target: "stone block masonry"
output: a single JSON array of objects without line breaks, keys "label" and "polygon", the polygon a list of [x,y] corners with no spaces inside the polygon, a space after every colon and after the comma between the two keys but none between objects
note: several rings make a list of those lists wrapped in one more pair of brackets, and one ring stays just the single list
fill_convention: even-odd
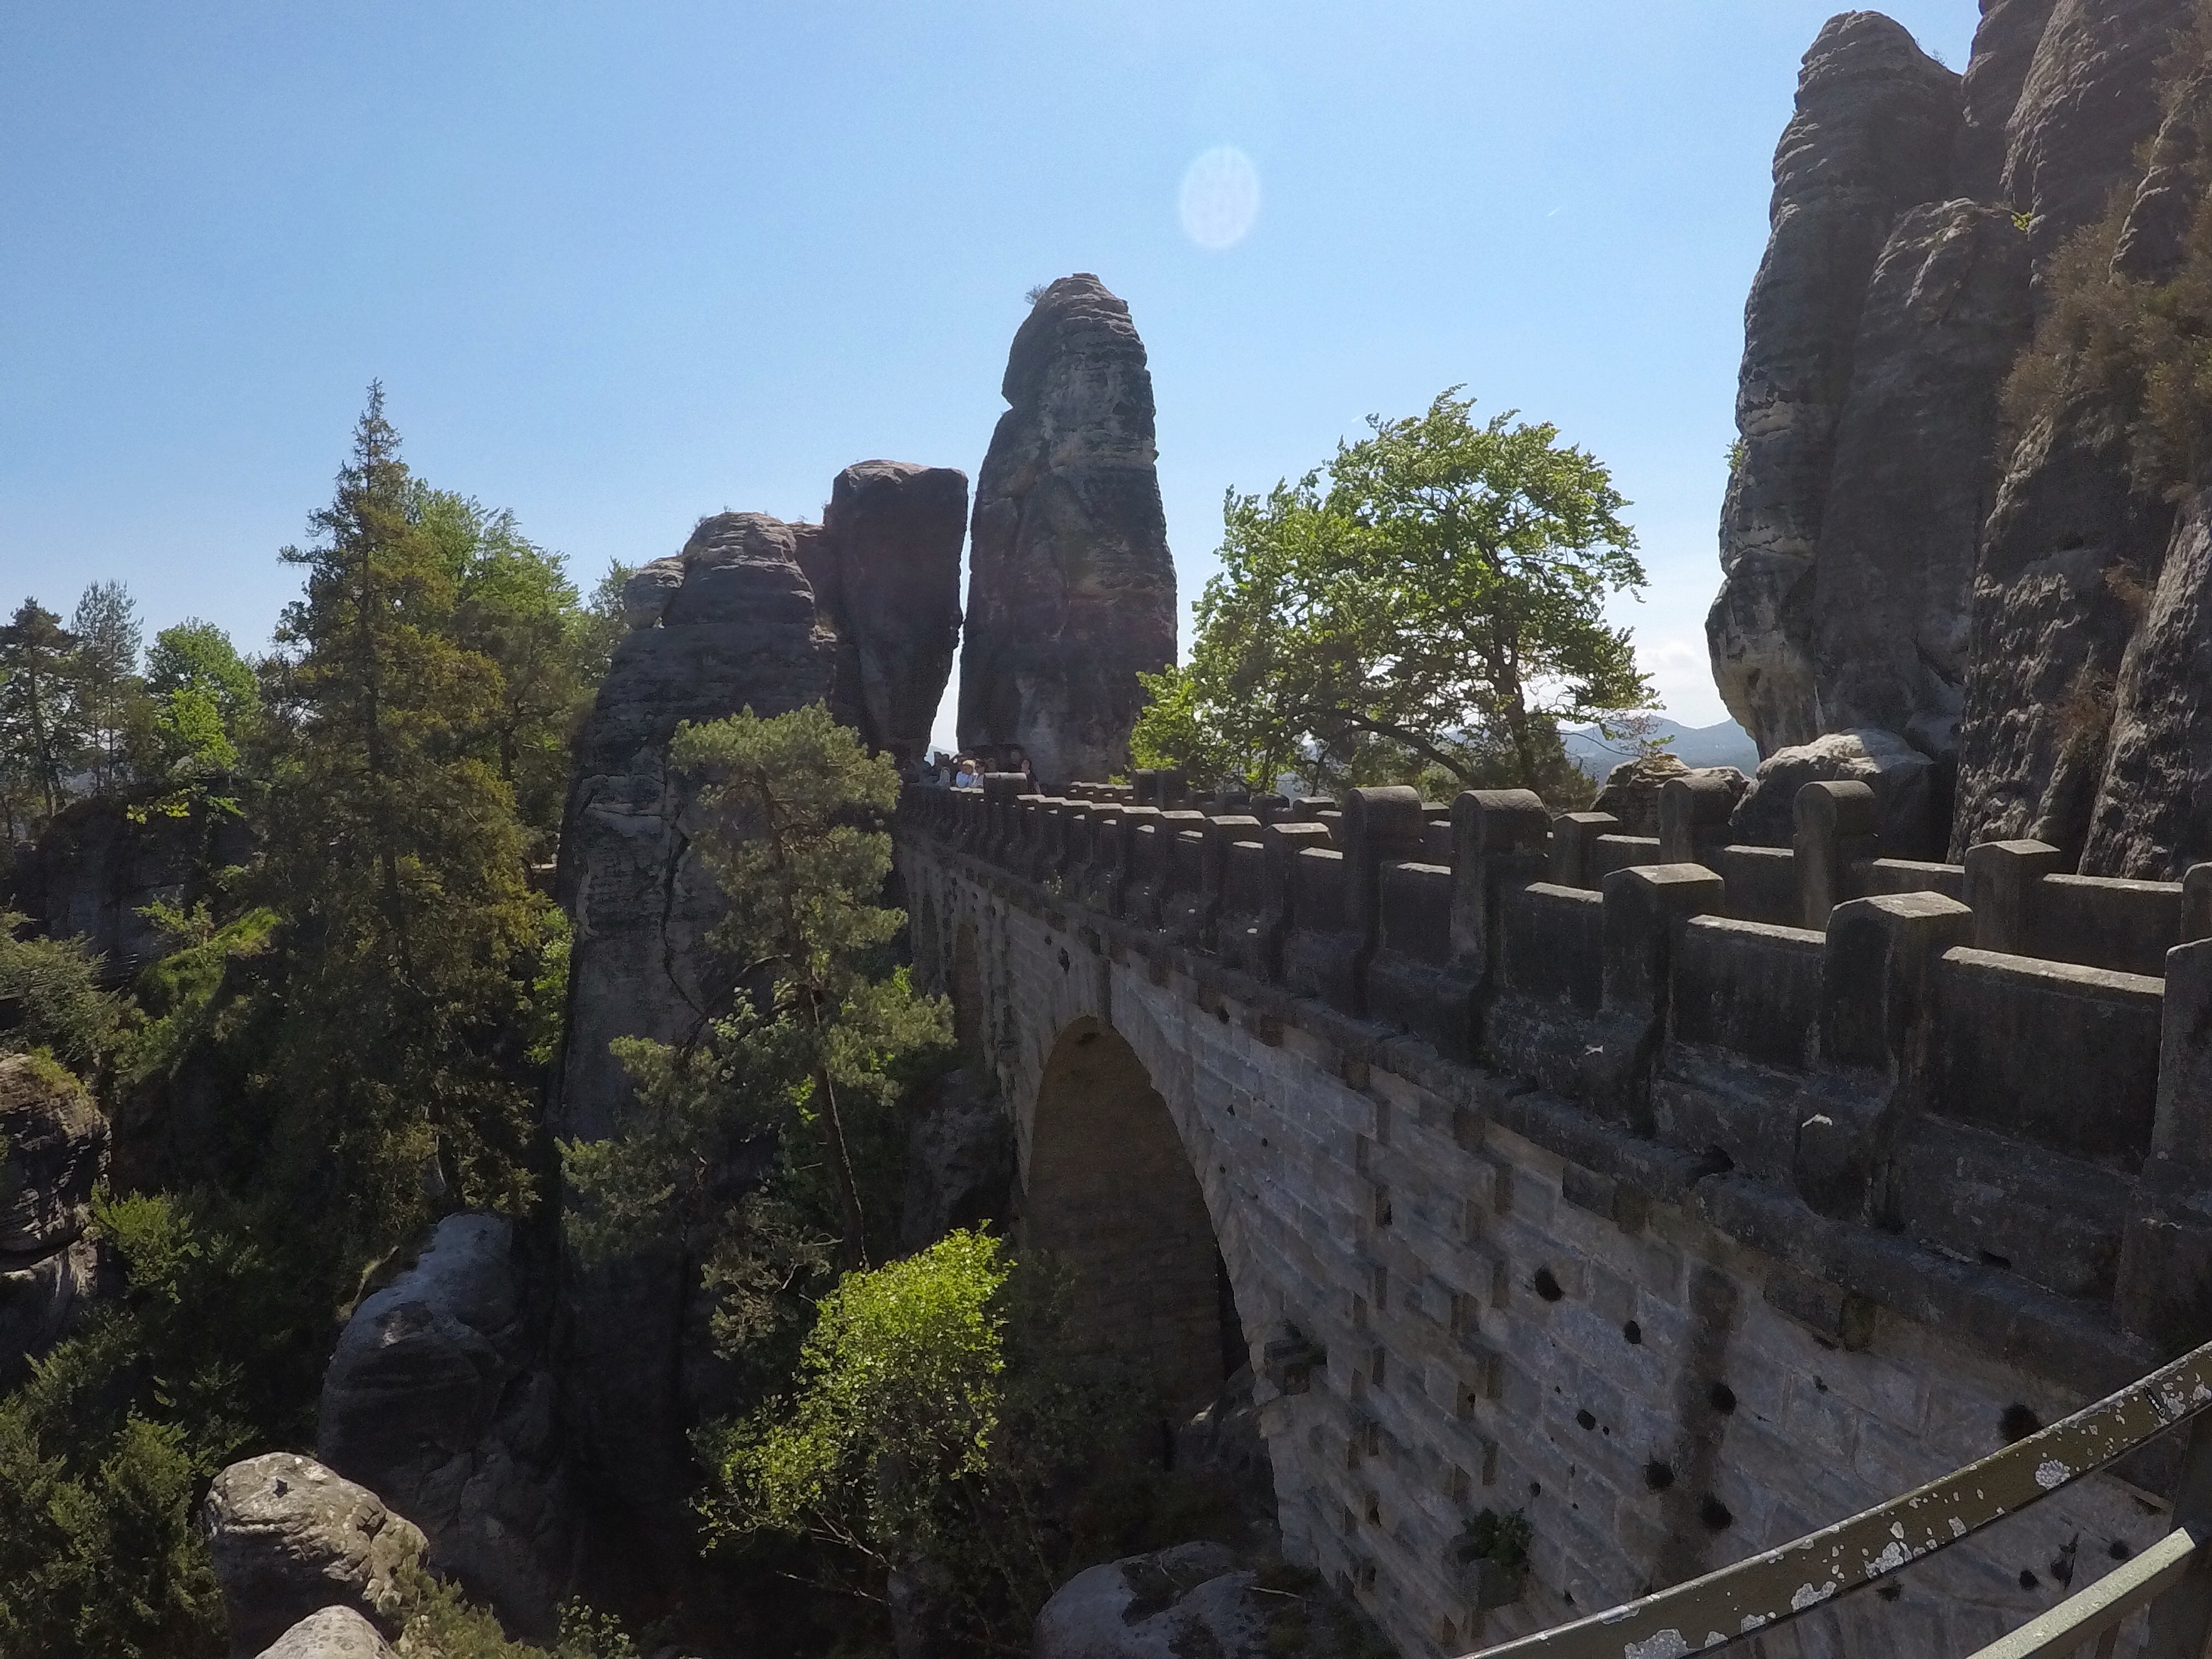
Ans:
[{"label": "stone block masonry", "polygon": [[[1286,1548],[1361,1598],[1406,1654],[1450,1655],[1565,1620],[1780,1543],[1953,1469],[2138,1376],[2203,1320],[2203,1297],[2159,1298],[2171,1262],[2212,1259],[2181,1103],[2054,1124],[2040,1103],[1951,1100],[1942,1010],[1957,1004],[1979,1024],[2007,986],[2146,1036],[2153,1093],[2185,1056],[2160,1056],[2159,981],[1977,951],[1971,913],[1937,890],[1881,894],[1839,907],[1826,933],[1717,915],[1709,872],[1686,865],[1616,869],[1600,894],[1535,880],[1553,866],[1527,824],[1458,834],[1449,882],[1419,869],[1365,887],[1352,823],[1388,817],[1364,804],[1329,831],[1346,866],[1315,933],[1364,930],[1363,982],[1346,991],[1313,961],[1297,985],[1241,939],[1240,915],[1273,915],[1296,962],[1299,872],[1249,828],[1201,865],[1217,904],[1211,939],[1159,913],[1139,923],[1114,915],[1096,839],[1123,803],[1014,797],[937,791],[910,793],[896,842],[921,974],[982,1008],[961,1012],[1015,1121],[1026,1231],[1116,1189],[1132,1216],[1172,1212],[1158,1174],[1115,1183],[1121,1135],[1065,1139],[1085,1109],[1054,1081],[1085,1036],[1127,1045],[1194,1176],[1260,1389]],[[1839,1606],[1758,1639],[1768,1656],[1972,1650],[2091,1580],[2165,1529],[2155,1463],[2091,1480]],[[1156,1249],[1095,1256],[1102,1309],[1152,1308],[1158,1350],[1185,1365],[1202,1340],[1193,1279]],[[1483,1611],[1454,1544],[1480,1510],[1524,1512],[1534,1540],[1520,1599]],[[1972,1243],[1975,1213],[2003,1221],[2007,1189],[2054,1207],[2044,1263]],[[1431,1038],[1449,984],[1467,992],[1456,1060]],[[1451,928],[1422,927],[1403,902],[1415,890],[1449,907]],[[2179,1151],[2158,1161],[2158,1204],[2142,1163],[2164,1131]],[[1510,880],[1482,878],[1474,856],[1512,860]],[[2021,1063],[2000,1073],[2024,1090],[2045,1081]]]}]

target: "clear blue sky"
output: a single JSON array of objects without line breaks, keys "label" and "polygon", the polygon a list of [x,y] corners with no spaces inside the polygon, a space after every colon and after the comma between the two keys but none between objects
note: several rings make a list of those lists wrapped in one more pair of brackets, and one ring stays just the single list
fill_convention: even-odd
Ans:
[{"label": "clear blue sky", "polygon": [[[1613,465],[1653,577],[1647,602],[1625,608],[1674,715],[1696,725],[1722,717],[1702,648],[1745,293],[1764,242],[1770,162],[1802,54],[1830,8],[1798,0],[1449,0],[936,3],[218,3],[15,0],[0,25],[0,599],[31,592],[64,614],[88,579],[124,579],[151,628],[197,613],[258,647],[297,576],[274,558],[327,493],[368,380],[380,377],[418,472],[516,513],[581,578],[676,550],[698,514],[732,507],[815,518],[839,467],[875,455],[977,469],[996,416],[1006,350],[1032,283],[1089,269],[1128,301],[1152,355],[1168,524],[1187,604],[1212,568],[1221,494],[1304,471],[1371,412],[1412,413],[1448,384],[1557,424]],[[1225,144],[1249,156],[1259,209],[1233,246],[1201,246],[1178,209],[1192,162]],[[1965,64],[1974,0],[1912,0],[1888,9],[1955,68]],[[1237,228],[1233,210],[1199,226],[1214,241]]]}]

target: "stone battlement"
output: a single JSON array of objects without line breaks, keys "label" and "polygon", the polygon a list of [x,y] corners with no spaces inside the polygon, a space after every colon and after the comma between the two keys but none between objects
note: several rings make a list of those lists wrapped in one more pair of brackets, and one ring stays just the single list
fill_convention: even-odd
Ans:
[{"label": "stone battlement", "polygon": [[909,790],[903,822],[1053,894],[1360,1023],[1417,1038],[1444,1062],[1471,1062],[1527,1079],[1675,1167],[1670,1185],[1735,1171],[1833,1221],[1909,1239],[2069,1299],[2108,1305],[2117,1329],[2167,1351],[2203,1338],[2212,1293],[2212,865],[2171,884],[2056,875],[2054,851],[2021,841],[1974,847],[1956,866],[1875,857],[1872,794],[1862,784],[1817,783],[1801,791],[1791,848],[1719,845],[1702,822],[1695,777],[1666,786],[1659,837],[1626,836],[1602,813],[1551,814],[1528,792],[1467,792],[1447,809],[1403,788],[1353,790],[1344,802],[1190,799],[1172,774],[1139,774],[1134,786],[1081,785],[1067,798],[1021,794],[1022,779],[994,775],[981,790]]}]

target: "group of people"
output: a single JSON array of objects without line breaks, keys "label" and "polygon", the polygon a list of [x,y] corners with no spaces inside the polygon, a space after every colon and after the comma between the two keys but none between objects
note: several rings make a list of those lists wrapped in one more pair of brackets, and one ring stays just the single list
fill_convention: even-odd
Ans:
[{"label": "group of people", "polygon": [[1034,768],[1019,745],[1009,745],[996,756],[964,753],[954,757],[939,750],[933,754],[924,780],[946,787],[980,787],[987,771],[1017,772],[1034,781]]}]

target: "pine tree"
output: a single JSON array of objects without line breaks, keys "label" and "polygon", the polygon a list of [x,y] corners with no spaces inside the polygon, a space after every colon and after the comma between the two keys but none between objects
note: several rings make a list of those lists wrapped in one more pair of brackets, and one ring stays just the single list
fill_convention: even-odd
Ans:
[{"label": "pine tree", "polygon": [[95,581],[86,587],[74,612],[70,631],[77,642],[71,668],[78,706],[82,714],[97,787],[106,791],[116,784],[135,708],[143,700],[144,684],[137,672],[143,638],[134,602],[120,581]]},{"label": "pine tree", "polygon": [[358,1243],[386,1244],[419,1209],[426,1170],[454,1201],[511,1207],[526,1201],[527,1088],[518,1032],[544,906],[526,887],[523,848],[509,788],[470,745],[493,720],[502,686],[496,665],[452,638],[457,592],[434,541],[409,514],[409,473],[374,386],[331,503],[310,518],[318,539],[281,556],[307,571],[306,595],[286,610],[277,635],[285,671],[274,677],[289,736],[273,778],[257,895],[290,923],[276,1054],[269,1069],[296,1104],[284,1118],[293,1180],[353,1218]]},{"label": "pine tree", "polygon": [[0,632],[0,768],[6,776],[6,809],[9,835],[52,816],[59,808],[64,781],[78,769],[85,751],[85,728],[71,671],[78,641],[61,625],[59,617],[27,598]]}]

